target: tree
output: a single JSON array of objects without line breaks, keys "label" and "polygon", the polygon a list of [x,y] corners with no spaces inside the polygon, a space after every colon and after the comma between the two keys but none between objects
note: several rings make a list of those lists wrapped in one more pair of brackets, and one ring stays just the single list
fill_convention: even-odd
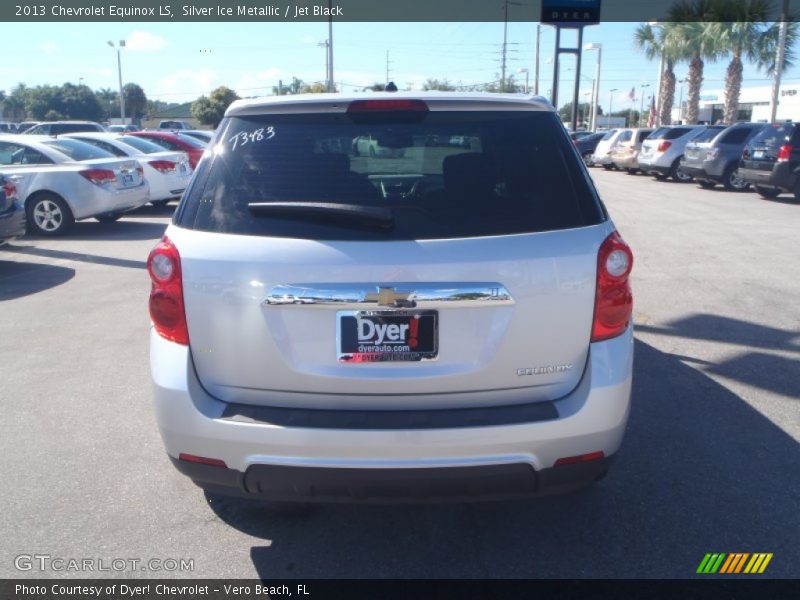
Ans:
[{"label": "tree", "polygon": [[695,125],[698,120],[700,95],[703,79],[705,61],[715,61],[723,52],[723,46],[719,37],[717,23],[703,20],[716,17],[714,11],[719,2],[707,0],[683,0],[670,9],[667,20],[673,22],[671,42],[674,43],[674,51],[679,58],[688,62],[689,66],[688,78],[686,123]]},{"label": "tree", "polygon": [[674,101],[676,80],[674,69],[676,62],[680,57],[676,49],[676,39],[677,31],[672,23],[665,23],[654,27],[649,24],[639,26],[636,30],[634,36],[634,43],[637,49],[644,53],[648,60],[663,59],[664,63],[664,70],[661,74],[661,83],[658,92],[659,113],[658,118],[660,124],[667,125],[671,124],[671,112]]},{"label": "tree", "polygon": [[327,93],[327,84],[323,82],[314,82],[316,83],[302,85],[299,90],[299,93]]},{"label": "tree", "polygon": [[[726,71],[724,121],[728,123],[737,121],[739,99],[742,81],[743,68],[742,57],[754,62],[759,70],[774,74],[780,23],[767,23],[771,3],[766,0],[726,0],[717,5],[718,15],[717,31],[722,47],[731,57]],[[785,56],[781,71],[791,66],[795,60],[794,45],[798,38],[798,30],[797,23],[793,21],[788,24]]]},{"label": "tree", "polygon": [[496,80],[483,86],[484,91],[488,92],[503,93],[519,93],[524,91],[524,86],[519,84],[515,80],[514,75],[508,75],[504,81],[498,76]]},{"label": "tree", "polygon": [[104,112],[104,119],[108,119],[119,115],[120,111],[119,106],[119,93],[109,88],[102,88],[94,92]]},{"label": "tree", "polygon": [[25,104],[28,90],[24,83],[19,83],[6,97],[2,106],[3,116],[13,121],[20,121],[26,119],[26,113]]},{"label": "tree", "polygon": [[134,120],[138,120],[145,115],[147,107],[147,98],[143,89],[138,84],[132,83],[126,83],[123,88],[123,95],[125,103],[126,117],[130,117]]},{"label": "tree", "polygon": [[191,109],[192,114],[202,123],[216,127],[222,119],[226,110],[230,104],[240,97],[231,89],[225,86],[220,86],[211,92],[208,97],[202,96],[193,103]]},{"label": "tree", "polygon": [[423,83],[422,89],[426,91],[436,90],[441,91],[455,91],[456,87],[450,83],[448,79],[441,79],[429,78]]},{"label": "tree", "polygon": [[[591,103],[578,103],[578,121],[583,122],[587,121],[591,113]],[[569,122],[572,118],[572,109],[573,103],[570,101],[563,105],[558,111],[559,116],[562,121]],[[602,107],[598,106],[598,116],[603,115]]]},{"label": "tree", "polygon": [[386,84],[376,82],[369,86],[362,88],[362,91],[385,91]]},{"label": "tree", "polygon": [[286,86],[281,85],[272,87],[273,95],[297,94],[302,92],[299,91],[305,86],[304,82],[296,77],[292,77],[292,80],[290,84]]}]

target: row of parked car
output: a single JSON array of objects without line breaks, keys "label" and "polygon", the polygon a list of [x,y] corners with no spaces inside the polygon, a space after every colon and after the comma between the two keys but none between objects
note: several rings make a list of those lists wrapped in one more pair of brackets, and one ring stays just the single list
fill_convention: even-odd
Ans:
[{"label": "row of parked car", "polygon": [[27,232],[53,237],[64,234],[76,220],[94,218],[101,222],[115,221],[127,212],[146,204],[163,205],[181,196],[207,146],[206,142],[183,133],[164,131],[143,131],[119,133],[94,131],[83,131],[52,136],[0,134],[0,244]]},{"label": "row of parked car", "polygon": [[703,188],[712,188],[719,184],[731,191],[743,191],[753,187],[758,194],[765,198],[774,198],[783,193],[791,193],[800,201],[800,122],[770,123],[738,123],[730,126],[720,125],[676,125],[650,129],[644,128],[618,129],[582,135],[573,135],[575,145],[587,165],[624,170],[630,173],[641,171],[662,180],[670,178],[680,182],[694,181]]}]

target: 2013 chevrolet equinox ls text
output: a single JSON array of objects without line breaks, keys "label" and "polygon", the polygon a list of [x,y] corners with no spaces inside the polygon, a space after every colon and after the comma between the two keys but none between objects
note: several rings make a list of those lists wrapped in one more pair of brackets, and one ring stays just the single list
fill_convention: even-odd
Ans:
[{"label": "2013 chevrolet equinox ls text", "polygon": [[[579,157],[551,105],[539,97],[466,93],[378,93],[367,95],[306,95],[239,101],[231,105],[160,243],[149,254],[152,374],[157,420],[168,453],[177,469],[210,492],[272,500],[394,501],[513,497],[571,490],[600,479],[620,446],[629,413],[633,351],[629,276],[634,258],[607,214]],[[355,155],[353,140],[366,136],[390,151]]]}]

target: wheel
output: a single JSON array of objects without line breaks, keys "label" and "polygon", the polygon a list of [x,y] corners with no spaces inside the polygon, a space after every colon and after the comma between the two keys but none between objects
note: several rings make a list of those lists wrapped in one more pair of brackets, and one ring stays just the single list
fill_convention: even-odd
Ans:
[{"label": "wheel", "polygon": [[71,210],[65,201],[57,195],[50,193],[42,193],[32,198],[26,203],[27,223],[30,232],[48,236],[54,236],[63,235],[74,223],[74,217]]},{"label": "wheel", "polygon": [[755,185],[756,192],[763,198],[767,199],[771,199],[776,197],[780,194],[780,190],[776,188],[767,187]]},{"label": "wheel", "polygon": [[605,165],[605,164],[601,166],[606,170],[611,170],[613,169],[613,165]]},{"label": "wheel", "polygon": [[120,213],[114,213],[110,214],[99,215],[94,217],[98,222],[103,223],[108,223],[115,222],[121,218],[122,214]]},{"label": "wheel", "polygon": [[591,158],[593,153],[589,152],[584,152],[586,153],[582,154],[582,159],[584,163],[587,167],[590,167],[592,163]]},{"label": "wheel", "polygon": [[707,180],[699,179],[696,180],[700,187],[701,187],[705,189],[711,189],[715,187],[716,186],[715,182]]},{"label": "wheel", "polygon": [[676,159],[676,161],[672,165],[669,175],[675,181],[681,183],[686,183],[691,181],[692,177],[683,172],[680,166],[680,159]]},{"label": "wheel", "polygon": [[662,181],[666,180],[668,176],[664,174],[657,172],[653,172],[652,174],[654,178],[660,181]]},{"label": "wheel", "polygon": [[632,175],[636,174],[638,170],[634,168],[627,168],[625,169],[627,173],[627,174]]},{"label": "wheel", "polygon": [[157,200],[155,201],[151,201],[150,204],[155,207],[161,208],[167,206],[169,200]]},{"label": "wheel", "polygon": [[723,185],[726,190],[731,191],[744,191],[751,185],[746,181],[740,178],[738,174],[738,169],[735,165],[731,165],[726,170],[723,176]]}]

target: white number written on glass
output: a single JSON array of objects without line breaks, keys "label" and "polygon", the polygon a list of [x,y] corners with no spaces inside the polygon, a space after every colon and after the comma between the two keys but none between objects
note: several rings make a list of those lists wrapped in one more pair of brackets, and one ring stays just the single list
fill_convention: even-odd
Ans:
[{"label": "white number written on glass", "polygon": [[268,126],[268,127],[256,129],[252,131],[242,131],[231,137],[227,140],[232,144],[231,150],[235,150],[239,147],[245,146],[249,143],[254,143],[272,139],[276,133],[273,126]]}]

